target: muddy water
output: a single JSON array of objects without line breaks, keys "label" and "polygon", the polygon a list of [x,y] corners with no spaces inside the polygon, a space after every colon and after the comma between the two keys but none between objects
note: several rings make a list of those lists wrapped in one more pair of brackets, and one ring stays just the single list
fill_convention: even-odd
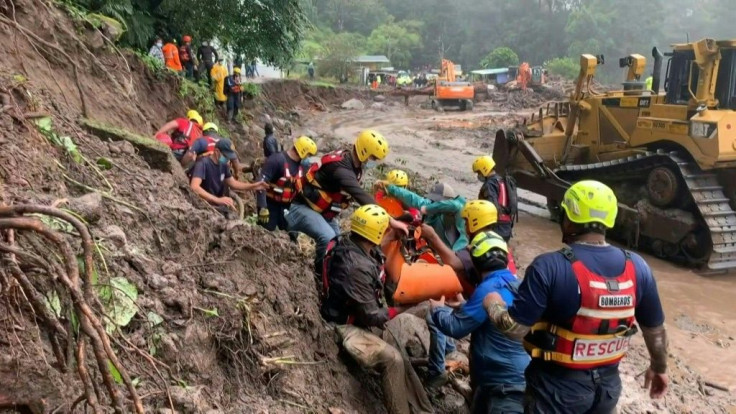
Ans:
[{"label": "muddy water", "polygon": [[[477,123],[474,119],[486,120],[490,116],[507,115],[488,108],[469,113],[448,112],[443,114],[415,108],[392,107],[389,112],[359,111],[345,111],[313,119],[306,126],[320,133],[334,135],[346,142],[351,142],[360,130],[368,128],[377,129],[389,139],[391,150],[388,161],[408,170],[449,183],[462,195],[470,199],[476,198],[480,186],[470,168],[475,157],[489,151],[477,148],[473,139],[467,135],[467,128]],[[644,255],[654,272],[667,317],[671,352],[701,373],[706,379],[736,389],[736,287],[736,275],[703,277],[687,269]],[[540,253],[557,249],[562,246],[557,225],[534,214],[543,213],[540,209],[526,206],[528,212],[521,216],[512,245],[522,268]],[[457,133],[447,133],[446,125],[458,125]],[[442,138],[437,137],[436,128],[443,128]],[[526,195],[538,202],[544,202],[538,197]]]}]

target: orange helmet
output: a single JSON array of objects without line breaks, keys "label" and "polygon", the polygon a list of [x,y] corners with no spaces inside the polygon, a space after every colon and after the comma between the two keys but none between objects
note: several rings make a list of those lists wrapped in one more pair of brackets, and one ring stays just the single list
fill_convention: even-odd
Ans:
[{"label": "orange helmet", "polygon": [[184,35],[182,39],[183,41],[184,42],[191,42],[192,38],[190,37],[192,36],[186,35],[185,36]]}]

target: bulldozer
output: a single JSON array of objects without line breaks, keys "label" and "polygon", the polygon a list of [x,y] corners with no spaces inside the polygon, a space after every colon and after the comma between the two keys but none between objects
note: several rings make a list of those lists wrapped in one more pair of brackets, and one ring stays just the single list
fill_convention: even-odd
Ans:
[{"label": "bulldozer", "polygon": [[[560,219],[560,205],[564,192],[574,181],[592,179],[608,184],[617,195],[619,210],[616,224],[610,235],[631,247],[648,251],[662,258],[699,269],[702,273],[721,273],[736,268],[736,123],[736,40],[705,39],[695,42],[672,45],[672,51],[662,54],[656,47],[652,49],[653,65],[651,90],[642,79],[647,59],[638,53],[619,59],[619,64],[627,73],[621,90],[602,92],[595,90],[593,80],[598,66],[605,63],[605,57],[585,54],[580,57],[580,70],[574,91],[566,102],[551,102],[513,129],[496,131],[493,154],[499,173],[513,175],[520,187],[545,196],[552,219]],[[667,62],[663,85],[661,73],[665,57]]]},{"label": "bulldozer", "polygon": [[456,77],[455,66],[453,62],[444,58],[441,63],[441,67],[440,74],[435,82],[434,90],[434,94],[431,99],[431,105],[433,109],[442,111],[444,107],[451,106],[457,106],[463,111],[473,109],[475,89],[469,82],[457,82]]}]

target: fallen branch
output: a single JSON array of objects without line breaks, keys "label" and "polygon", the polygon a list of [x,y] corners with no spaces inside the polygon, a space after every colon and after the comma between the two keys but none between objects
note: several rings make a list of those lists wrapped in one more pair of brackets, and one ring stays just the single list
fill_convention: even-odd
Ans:
[{"label": "fallen branch", "polygon": [[726,392],[730,392],[730,390],[728,387],[709,381],[703,381],[703,385],[722,391]]}]

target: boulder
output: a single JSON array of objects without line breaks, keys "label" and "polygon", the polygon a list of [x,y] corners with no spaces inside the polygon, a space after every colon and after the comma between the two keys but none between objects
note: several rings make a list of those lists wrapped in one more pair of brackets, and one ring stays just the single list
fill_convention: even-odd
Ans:
[{"label": "boulder", "polygon": [[83,218],[89,223],[94,223],[98,221],[102,214],[102,197],[98,192],[93,192],[77,198],[70,200],[69,204],[71,209]]},{"label": "boulder", "polygon": [[373,100],[376,102],[384,102],[386,99],[387,98],[383,95],[377,95],[373,97]]},{"label": "boulder", "polygon": [[365,109],[365,106],[360,100],[356,99],[351,99],[341,104],[341,108],[343,109],[356,110],[360,110]]},{"label": "boulder", "polygon": [[110,241],[117,249],[123,250],[127,244],[127,237],[124,231],[119,226],[115,225],[110,225],[105,227],[101,230],[103,239]]},{"label": "boulder", "polygon": [[387,109],[386,105],[382,103],[378,102],[374,102],[376,103],[371,104],[370,108],[374,110],[382,111],[386,111]]}]

